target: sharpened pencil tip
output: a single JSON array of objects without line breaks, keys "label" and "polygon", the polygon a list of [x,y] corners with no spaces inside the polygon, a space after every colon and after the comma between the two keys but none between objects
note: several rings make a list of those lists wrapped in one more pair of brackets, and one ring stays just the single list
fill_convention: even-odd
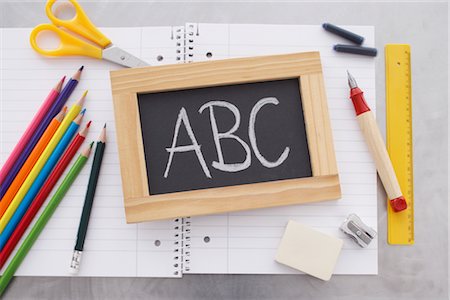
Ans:
[{"label": "sharpened pencil tip", "polygon": [[79,133],[80,136],[85,137],[86,137],[88,131],[92,121],[89,121],[86,125]]},{"label": "sharpened pencil tip", "polygon": [[77,116],[73,121],[75,124],[80,125],[83,118],[84,117],[85,109],[83,109]]},{"label": "sharpened pencil tip", "polygon": [[60,80],[56,85],[54,88],[55,91],[60,92],[61,92],[66,76],[63,76]]},{"label": "sharpened pencil tip", "polygon": [[79,114],[84,115],[86,111],[86,108],[84,108],[81,112],[81,113]]},{"label": "sharpened pencil tip", "polygon": [[82,149],[81,155],[87,157],[89,157],[91,152],[92,148],[94,142],[91,142],[88,147],[86,147],[83,151]]},{"label": "sharpened pencil tip", "polygon": [[64,106],[62,110],[65,114],[67,110],[67,106]]},{"label": "sharpened pencil tip", "polygon": [[79,69],[79,71],[83,71],[84,67],[84,65],[82,65]]},{"label": "sharpened pencil tip", "polygon": [[84,107],[84,101],[85,103],[86,96],[88,92],[87,90],[86,90],[81,97],[77,104],[78,105],[82,107],[83,105]]},{"label": "sharpened pencil tip", "polygon": [[101,131],[100,135],[98,139],[99,142],[105,143],[106,141],[106,124],[105,122],[103,129]]},{"label": "sharpened pencil tip", "polygon": [[65,116],[66,110],[68,108],[64,107],[63,107],[59,113],[55,116],[56,117],[54,118],[60,122],[62,121]]},{"label": "sharpened pencil tip", "polygon": [[72,81],[73,80],[79,81],[80,79],[83,68],[83,66],[79,68],[72,77]]}]

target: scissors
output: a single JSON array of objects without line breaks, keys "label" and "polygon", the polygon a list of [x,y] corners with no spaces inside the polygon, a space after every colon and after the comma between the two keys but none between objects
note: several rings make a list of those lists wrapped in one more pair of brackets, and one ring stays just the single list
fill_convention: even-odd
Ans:
[{"label": "scissors", "polygon": [[[112,44],[111,40],[101,33],[90,20],[76,0],[69,0],[75,10],[75,16],[69,20],[60,19],[53,13],[52,8],[57,0],[48,0],[46,4],[46,14],[53,24],[41,24],[35,27],[30,35],[30,42],[33,49],[42,55],[53,56],[66,56],[79,55],[102,59],[113,62],[126,67],[134,67],[147,66],[148,64],[133,55],[118,47]],[[37,35],[44,31],[50,31],[56,34],[60,40],[60,46],[54,49],[43,49],[39,47],[36,41]],[[76,34],[72,36],[69,32]],[[84,37],[87,41],[83,40]]]}]

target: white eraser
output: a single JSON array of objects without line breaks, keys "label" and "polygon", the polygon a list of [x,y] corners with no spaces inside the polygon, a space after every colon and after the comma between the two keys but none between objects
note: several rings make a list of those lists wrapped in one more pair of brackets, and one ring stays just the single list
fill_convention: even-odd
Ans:
[{"label": "white eraser", "polygon": [[343,244],[342,240],[316,230],[293,221],[289,221],[277,252],[275,260],[280,263],[301,271],[308,274],[323,280],[328,281],[331,277]]}]

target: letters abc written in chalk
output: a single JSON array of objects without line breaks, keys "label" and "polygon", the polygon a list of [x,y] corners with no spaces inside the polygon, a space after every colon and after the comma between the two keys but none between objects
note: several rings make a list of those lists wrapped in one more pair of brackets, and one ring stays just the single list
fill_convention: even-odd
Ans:
[{"label": "letters abc written in chalk", "polygon": [[[238,108],[232,103],[225,101],[209,101],[200,107],[199,113],[202,113],[209,108],[210,124],[217,153],[218,161],[212,161],[212,167],[223,172],[238,172],[249,168],[251,164],[251,148],[260,163],[267,168],[274,168],[282,164],[289,157],[290,148],[286,146],[276,161],[270,161],[265,158],[259,150],[255,130],[255,124],[258,113],[263,106],[271,104],[278,105],[279,103],[278,99],[274,97],[266,97],[258,101],[253,107],[250,113],[248,128],[248,136],[250,143],[250,147],[245,141],[235,134],[241,124],[241,116]],[[212,178],[210,171],[201,150],[201,146],[196,139],[194,131],[190,123],[186,109],[182,107],[179,112],[174,131],[171,148],[165,148],[169,155],[164,174],[165,179],[169,176],[170,168],[175,155],[177,153],[194,151],[206,177]],[[237,163],[227,163],[225,162],[220,141],[223,139],[232,139],[239,143],[245,152],[245,161]],[[234,124],[227,132],[219,132],[216,119],[214,112],[214,107],[220,107],[225,108],[232,112],[235,120]],[[180,128],[183,124],[191,142],[190,145],[177,146],[177,142]]]},{"label": "letters abc written in chalk", "polygon": [[311,177],[312,173],[301,98],[299,80],[295,78],[281,80],[159,92],[138,94],[138,102],[148,186],[151,195],[168,193],[290,179]]}]

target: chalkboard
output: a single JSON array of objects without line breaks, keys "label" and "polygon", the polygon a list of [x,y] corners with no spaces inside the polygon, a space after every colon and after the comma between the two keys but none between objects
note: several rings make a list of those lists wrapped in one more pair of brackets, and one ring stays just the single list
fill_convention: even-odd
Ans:
[{"label": "chalkboard", "polygon": [[281,55],[265,56],[117,70],[111,72],[111,82],[126,221],[129,223],[201,215],[296,204],[339,198],[341,194],[319,51]]},{"label": "chalkboard", "polygon": [[[299,80],[294,79],[222,86],[145,94],[138,94],[139,110],[150,194],[154,195],[175,192],[296,178],[311,177],[312,173],[301,100]],[[169,152],[175,140],[175,146],[194,145],[192,135],[200,148],[197,152],[192,148],[183,152]],[[228,136],[221,136],[216,146],[213,130],[215,122],[218,135],[222,135],[238,125],[237,118],[240,126]],[[184,120],[179,122],[178,133],[175,137],[176,125],[180,115],[180,110],[188,121],[188,126]],[[224,162],[218,166],[219,161],[220,152]],[[250,135],[254,137],[255,143],[250,143]],[[251,114],[253,129],[249,129]]]}]

